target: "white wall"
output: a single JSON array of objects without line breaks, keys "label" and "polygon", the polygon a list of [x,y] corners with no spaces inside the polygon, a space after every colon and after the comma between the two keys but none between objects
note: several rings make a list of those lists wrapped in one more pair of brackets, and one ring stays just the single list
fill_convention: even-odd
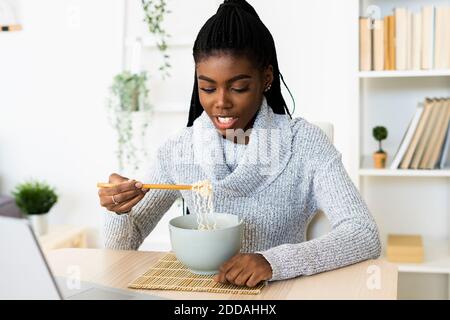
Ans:
[{"label": "white wall", "polygon": [[[250,1],[262,20],[270,30],[275,40],[280,68],[296,102],[296,110],[294,116],[300,116],[314,122],[321,121],[333,123],[335,132],[335,145],[343,154],[343,161],[354,181],[358,180],[356,170],[358,157],[353,154],[352,149],[358,138],[351,133],[357,130],[348,125],[351,118],[356,125],[358,114],[354,112],[358,97],[355,94],[358,80],[355,76],[358,66],[357,51],[357,25],[354,20],[358,10],[357,1],[306,1],[284,0],[281,6],[269,0]],[[203,24],[215,12],[222,1],[216,0],[168,0],[169,8],[173,12],[167,16],[165,26],[171,36],[169,53],[171,57],[171,77],[163,81],[157,71],[161,61],[160,53],[153,47],[144,47],[141,56],[141,67],[150,72],[150,101],[157,111],[154,117],[154,123],[148,135],[148,146],[153,154],[155,149],[154,137],[165,138],[161,133],[171,134],[186,123],[193,82],[194,66],[192,55],[192,46],[198,32]],[[139,0],[127,1],[126,13],[125,36],[129,41],[138,38],[149,38]],[[142,249],[167,249],[169,240],[167,223],[170,218],[181,213],[179,208],[172,208],[144,243]],[[130,68],[132,64],[132,47],[125,49],[124,62],[125,68]],[[291,110],[293,106],[292,101],[287,91],[282,87],[284,96]]]},{"label": "white wall", "polygon": [[45,180],[56,187],[61,198],[49,215],[51,222],[86,225],[100,228],[102,216],[97,197],[96,182],[105,179],[110,172],[116,170],[113,133],[107,121],[104,104],[105,94],[113,75],[121,69],[122,56],[123,6],[121,0],[38,0],[13,1],[19,8],[24,31],[12,33],[0,33],[0,193],[10,193],[16,184],[30,177]]},{"label": "white wall", "polygon": [[[252,1],[262,20],[270,30],[275,40],[280,68],[286,82],[293,94],[296,101],[296,107],[295,116],[300,116],[310,121],[321,121],[333,123],[335,131],[334,144],[343,155],[343,161],[353,180],[357,182],[357,172],[353,170],[356,166],[357,157],[352,154],[353,148],[357,140],[353,133],[357,131],[350,124],[356,124],[358,115],[355,111],[358,98],[355,94],[358,80],[355,76],[355,72],[358,68],[358,44],[353,40],[357,38],[358,30],[354,18],[357,14],[357,1],[335,1],[331,0],[311,1],[284,1],[278,5],[269,0]],[[283,93],[288,105],[291,104],[289,94]]]},{"label": "white wall", "polygon": [[[14,1],[19,5],[24,32],[0,34],[0,62],[1,78],[0,107],[2,111],[0,133],[0,192],[9,193],[14,185],[28,177],[43,179],[56,186],[61,196],[50,216],[52,222],[101,226],[103,212],[98,203],[95,183],[106,179],[111,172],[117,171],[115,134],[107,120],[104,100],[113,75],[129,65],[129,50],[122,49],[122,32],[127,39],[146,35],[146,27],[142,20],[139,0],[120,1],[55,0]],[[356,45],[353,40],[357,26],[352,19],[357,9],[353,1],[302,1],[286,0],[279,6],[268,0],[250,1],[275,38],[281,71],[297,102],[295,116],[301,116],[311,121],[327,121],[335,124],[335,144],[343,154],[345,166],[352,169],[351,145],[354,138],[347,124],[349,118],[357,116],[351,110],[355,97],[352,93],[356,84],[351,71],[357,68]],[[155,70],[159,65],[159,54],[154,48],[144,48],[142,55],[142,67],[150,72],[150,102],[158,109],[167,112],[156,112],[146,139],[151,156],[158,145],[170,134],[185,126],[193,81],[192,43],[201,25],[216,11],[220,0],[170,0],[169,4],[173,13],[167,17],[167,27],[176,45],[171,48],[172,76],[163,82]],[[169,240],[163,221],[151,237]],[[285,90],[285,98],[292,109],[290,97]],[[78,11],[80,26],[76,25]],[[143,174],[137,173],[135,177],[139,179]],[[180,214],[176,208],[172,214]],[[125,28],[122,19],[125,14]]]},{"label": "white wall", "polygon": [[[357,165],[358,158],[351,155],[357,139],[351,132],[357,132],[348,123],[357,123],[358,115],[355,110],[358,101],[357,92],[358,47],[356,42],[358,31],[354,18],[358,12],[358,1],[334,1],[330,0],[314,1],[283,0],[282,5],[276,5],[270,0],[250,1],[262,20],[270,30],[275,40],[280,68],[296,102],[295,116],[301,116],[310,121],[322,121],[334,123],[335,129],[335,145],[343,154],[343,160],[353,179],[357,182],[357,173],[353,170]],[[172,36],[171,43],[175,44],[169,51],[173,67],[171,71],[172,77],[163,82],[157,72],[160,60],[160,55],[155,48],[144,48],[142,55],[142,67],[150,72],[152,78],[150,82],[152,103],[160,110],[178,110],[185,113],[186,119],[193,83],[194,66],[192,56],[192,45],[201,26],[215,12],[222,1],[216,0],[168,0],[169,7],[173,12],[167,16],[167,30]],[[126,38],[131,39],[148,36],[146,24],[142,22],[143,18],[139,0],[132,0],[127,2]],[[284,96],[291,111],[293,107],[292,101],[287,91],[282,87]],[[125,54],[125,66],[129,67],[131,63],[130,48]],[[175,124],[167,123],[169,128],[179,124],[178,117]]]}]

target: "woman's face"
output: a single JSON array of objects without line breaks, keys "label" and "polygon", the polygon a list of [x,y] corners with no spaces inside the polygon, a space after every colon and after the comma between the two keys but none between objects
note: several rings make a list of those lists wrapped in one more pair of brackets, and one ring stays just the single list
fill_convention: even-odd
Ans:
[{"label": "woman's face", "polygon": [[271,65],[266,70],[262,71],[254,67],[248,59],[243,57],[237,57],[227,54],[213,55],[203,59],[196,64],[196,69],[200,102],[204,109],[219,132],[225,137],[227,129],[243,129],[244,131],[252,127],[255,116],[262,102],[263,92],[273,82],[273,69]]}]

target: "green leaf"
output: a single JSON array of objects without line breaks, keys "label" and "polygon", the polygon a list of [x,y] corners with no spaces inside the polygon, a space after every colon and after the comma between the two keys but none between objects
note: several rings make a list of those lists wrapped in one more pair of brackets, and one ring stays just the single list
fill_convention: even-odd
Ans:
[{"label": "green leaf", "polygon": [[380,141],[386,139],[388,135],[388,132],[386,128],[382,126],[378,126],[373,128],[373,135],[376,140]]},{"label": "green leaf", "polygon": [[[143,7],[145,17],[144,20],[147,23],[149,32],[155,35],[156,41],[156,45],[158,49],[162,54],[164,59],[168,59],[170,57],[164,54],[168,47],[166,43],[165,38],[171,36],[164,30],[163,24],[165,16],[171,12],[167,7],[167,2],[163,0],[142,0],[142,9]],[[164,68],[159,68],[159,71],[163,72]],[[170,67],[170,65],[168,66],[165,67]]]},{"label": "green leaf", "polygon": [[44,214],[50,211],[50,210],[57,201],[58,197],[54,189],[44,182],[41,182],[33,180],[28,181],[23,183],[16,186],[12,194],[18,207],[26,214]]}]

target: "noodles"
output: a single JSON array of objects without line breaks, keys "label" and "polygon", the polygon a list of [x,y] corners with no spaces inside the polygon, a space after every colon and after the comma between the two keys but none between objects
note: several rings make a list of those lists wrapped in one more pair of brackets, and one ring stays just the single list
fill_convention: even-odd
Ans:
[{"label": "noodles", "polygon": [[213,193],[212,186],[209,180],[204,180],[192,184],[193,196],[194,204],[196,208],[197,220],[198,226],[198,230],[213,230],[217,228],[216,224],[213,207],[212,201],[212,197]]}]

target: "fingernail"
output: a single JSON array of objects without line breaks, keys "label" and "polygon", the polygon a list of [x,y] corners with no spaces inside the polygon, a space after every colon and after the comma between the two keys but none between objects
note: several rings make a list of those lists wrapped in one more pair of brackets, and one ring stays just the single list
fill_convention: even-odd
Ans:
[{"label": "fingernail", "polygon": [[145,194],[149,189],[144,188],[141,189]]},{"label": "fingernail", "polygon": [[136,188],[142,188],[143,185],[141,184],[143,183],[137,182],[135,185]]}]

